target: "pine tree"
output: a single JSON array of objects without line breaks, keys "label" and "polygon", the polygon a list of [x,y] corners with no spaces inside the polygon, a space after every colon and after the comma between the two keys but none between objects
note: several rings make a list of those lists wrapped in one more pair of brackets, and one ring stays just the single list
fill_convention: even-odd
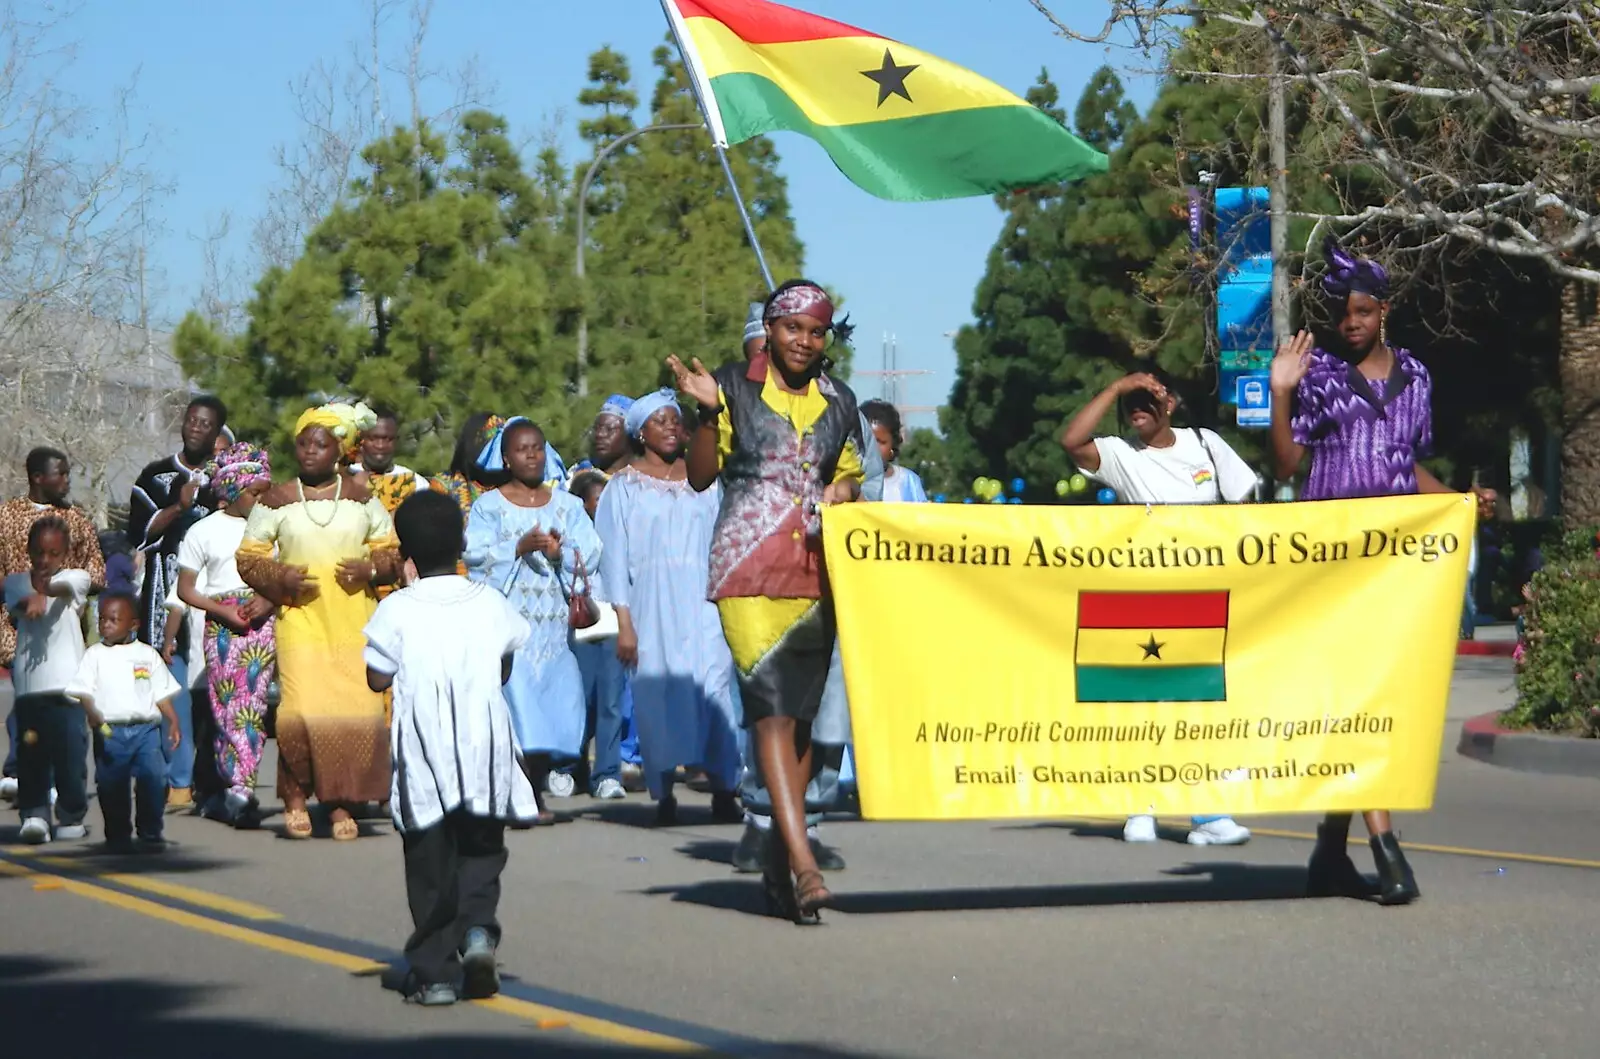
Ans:
[{"label": "pine tree", "polygon": [[[740,337],[748,304],[764,297],[767,291],[710,141],[703,129],[654,132],[639,139],[619,158],[608,161],[610,187],[621,192],[621,200],[611,213],[594,218],[585,262],[590,281],[591,393],[603,394],[616,388],[631,393],[666,381],[663,359],[669,353],[700,357],[711,367],[740,356]],[[770,141],[763,137],[729,149],[729,158],[769,263],[778,281],[798,273],[803,251],[789,211],[786,182],[778,171],[778,156]],[[699,123],[700,118],[685,71],[674,50],[663,45],[653,55],[659,76],[651,96],[651,124]]]},{"label": "pine tree", "polygon": [[524,414],[544,422],[553,440],[576,434],[566,396],[572,353],[557,340],[553,318],[558,307],[548,272],[549,209],[536,182],[528,178],[498,116],[472,111],[459,120],[452,151],[431,128],[401,129],[363,151],[364,167],[348,204],[337,206],[309,237],[304,255],[287,270],[269,272],[256,289],[245,334],[232,339],[216,334],[193,313],[180,327],[174,346],[189,374],[227,399],[245,433],[269,437],[283,452],[294,420],[307,405],[332,397],[352,397],[393,405],[413,436],[416,463],[424,470],[441,468],[453,444],[455,425],[475,409]]}]

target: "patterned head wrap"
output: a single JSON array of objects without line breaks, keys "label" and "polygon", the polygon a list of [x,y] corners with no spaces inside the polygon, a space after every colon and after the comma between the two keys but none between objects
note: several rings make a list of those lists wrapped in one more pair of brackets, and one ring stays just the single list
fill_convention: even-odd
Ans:
[{"label": "patterned head wrap", "polygon": [[743,334],[743,343],[748,343],[753,340],[763,338],[765,334],[764,319],[764,303],[757,302],[750,304]]},{"label": "patterned head wrap", "polygon": [[678,409],[675,392],[668,388],[663,388],[641,397],[634,402],[626,419],[626,430],[631,437],[639,434],[648,420],[658,412],[665,408]]},{"label": "patterned head wrap", "polygon": [[764,320],[768,321],[788,316],[806,315],[818,320],[826,327],[833,327],[833,307],[830,297],[820,288],[810,284],[800,284],[782,290],[767,303],[764,312]]},{"label": "patterned head wrap", "polygon": [[269,457],[265,449],[246,443],[229,446],[208,463],[204,470],[212,491],[219,499],[230,503],[237,499],[244,489],[258,483],[271,483],[271,474]]},{"label": "patterned head wrap", "polygon": [[505,470],[503,455],[503,440],[507,431],[516,425],[532,422],[525,417],[520,415],[504,419],[493,417],[486,423],[483,434],[485,440],[476,462],[482,468],[491,472],[500,472]]},{"label": "patterned head wrap", "polygon": [[629,409],[633,402],[631,398],[621,394],[614,394],[606,399],[596,418],[603,416],[612,416],[625,420]]},{"label": "patterned head wrap", "polygon": [[362,403],[331,402],[308,410],[297,420],[294,430],[295,438],[311,427],[321,427],[327,429],[341,444],[346,455],[351,455],[359,449],[361,434],[376,424],[376,416],[368,406]]},{"label": "patterned head wrap", "polygon": [[1342,303],[1352,294],[1358,293],[1370,296],[1382,302],[1389,297],[1389,277],[1385,269],[1375,261],[1349,253],[1340,247],[1335,239],[1329,236],[1324,245],[1324,253],[1329,267],[1321,282],[1326,295]]}]

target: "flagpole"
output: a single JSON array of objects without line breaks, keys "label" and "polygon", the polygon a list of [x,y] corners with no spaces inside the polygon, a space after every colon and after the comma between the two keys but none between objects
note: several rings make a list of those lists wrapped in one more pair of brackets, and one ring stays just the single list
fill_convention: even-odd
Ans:
[{"label": "flagpole", "polygon": [[694,52],[685,42],[681,15],[672,0],[661,0],[662,9],[687,72],[689,83],[698,107],[712,136],[713,144],[765,284],[769,290],[774,289],[775,283],[756,233],[754,226],[739,189],[726,152],[726,132],[718,112],[713,116],[715,109],[714,99],[708,106],[707,91],[702,90],[703,76],[694,61]]}]

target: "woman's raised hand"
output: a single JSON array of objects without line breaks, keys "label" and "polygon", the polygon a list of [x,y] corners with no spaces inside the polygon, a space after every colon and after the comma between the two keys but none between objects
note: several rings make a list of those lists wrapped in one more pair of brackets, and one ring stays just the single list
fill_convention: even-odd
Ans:
[{"label": "woman's raised hand", "polygon": [[692,360],[692,367],[688,367],[675,355],[670,355],[665,362],[674,375],[677,387],[680,392],[694,399],[698,404],[707,408],[714,408],[720,404],[718,383],[697,357]]},{"label": "woman's raised hand", "polygon": [[1309,370],[1311,352],[1314,342],[1312,334],[1308,331],[1302,330],[1281,345],[1270,366],[1270,386],[1273,393],[1284,394],[1294,392]]}]

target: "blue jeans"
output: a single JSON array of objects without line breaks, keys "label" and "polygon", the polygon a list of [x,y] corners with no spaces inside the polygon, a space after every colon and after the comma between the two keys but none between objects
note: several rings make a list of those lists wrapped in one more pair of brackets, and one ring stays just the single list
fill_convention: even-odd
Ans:
[{"label": "blue jeans", "polygon": [[587,713],[585,747],[591,734],[594,740],[594,759],[589,778],[591,792],[602,779],[619,779],[622,759],[623,704],[627,683],[626,674],[615,653],[616,645],[614,640],[573,644],[583,682]]},{"label": "blue jeans", "polygon": [[[192,788],[195,753],[193,711],[188,679],[187,659],[175,655],[169,669],[181,690],[171,701],[172,709],[178,721],[181,738],[180,745],[174,750],[167,752],[166,785],[172,788]],[[160,743],[159,750],[170,746],[170,738]]]},{"label": "blue jeans", "polygon": [[57,793],[55,816],[59,825],[79,825],[87,812],[86,772],[85,759],[88,743],[86,717],[80,705],[59,692],[19,696],[16,701],[14,712],[19,730],[34,736],[31,741],[23,739],[19,750],[17,806],[22,818],[37,817],[48,819],[51,813],[50,792],[53,783]]},{"label": "blue jeans", "polygon": [[[169,773],[162,722],[111,726],[109,737],[97,731],[94,737],[97,788],[107,841],[122,841],[132,837],[136,815],[137,833],[141,839],[158,839],[162,836],[166,789]],[[135,797],[130,805],[130,780]]]}]

